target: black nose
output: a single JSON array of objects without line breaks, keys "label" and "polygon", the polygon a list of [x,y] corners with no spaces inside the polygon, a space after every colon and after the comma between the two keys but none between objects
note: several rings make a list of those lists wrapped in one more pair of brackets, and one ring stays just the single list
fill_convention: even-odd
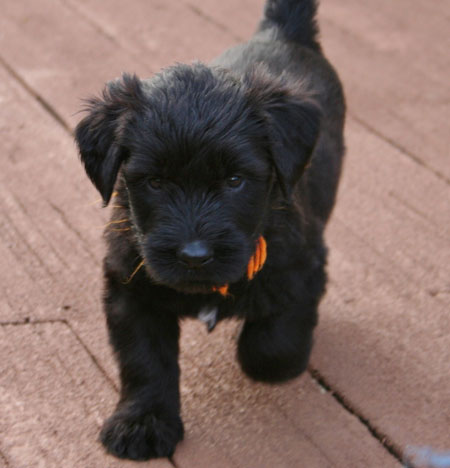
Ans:
[{"label": "black nose", "polygon": [[190,268],[198,268],[209,262],[212,259],[213,253],[211,249],[205,242],[197,240],[197,241],[188,242],[182,246],[178,252],[178,257],[184,264]]}]

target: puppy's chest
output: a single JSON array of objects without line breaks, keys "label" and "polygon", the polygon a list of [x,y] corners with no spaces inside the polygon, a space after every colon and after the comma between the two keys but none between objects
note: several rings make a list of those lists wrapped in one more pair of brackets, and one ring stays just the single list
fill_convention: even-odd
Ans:
[{"label": "puppy's chest", "polygon": [[219,311],[218,306],[203,306],[198,313],[197,318],[205,324],[208,332],[213,331],[219,319]]},{"label": "puppy's chest", "polygon": [[205,324],[208,332],[212,332],[218,323],[222,320],[233,317],[244,318],[245,315],[242,311],[242,301],[238,300],[229,301],[225,300],[217,304],[208,304],[200,306],[196,315],[197,319]]}]

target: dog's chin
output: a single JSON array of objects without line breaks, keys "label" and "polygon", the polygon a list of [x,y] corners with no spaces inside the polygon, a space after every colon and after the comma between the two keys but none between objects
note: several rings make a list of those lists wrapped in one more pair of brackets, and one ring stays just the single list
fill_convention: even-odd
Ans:
[{"label": "dog's chin", "polygon": [[212,294],[220,287],[238,281],[244,273],[236,271],[234,275],[220,275],[220,278],[215,275],[205,275],[197,273],[174,275],[165,275],[150,268],[147,267],[148,272],[154,283],[164,286],[185,294]]},{"label": "dog's chin", "polygon": [[190,282],[188,283],[179,283],[173,284],[168,286],[177,291],[186,294],[210,294],[214,292],[214,286],[210,284],[202,283]]}]

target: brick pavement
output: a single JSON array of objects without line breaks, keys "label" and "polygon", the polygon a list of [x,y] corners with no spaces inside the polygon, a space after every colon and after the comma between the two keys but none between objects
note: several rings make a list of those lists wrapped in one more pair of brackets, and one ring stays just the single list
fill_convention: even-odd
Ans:
[{"label": "brick pavement", "polygon": [[[439,449],[450,448],[450,337],[450,285],[449,134],[442,122],[449,122],[448,4],[444,1],[406,0],[370,2],[353,0],[322,0],[319,17],[325,51],[343,79],[349,105],[347,136],[348,153],[339,199],[326,236],[330,245],[329,291],[321,306],[321,317],[310,372],[286,385],[273,387],[252,383],[241,374],[234,359],[233,341],[237,323],[223,324],[209,337],[199,323],[186,321],[182,336],[182,402],[187,435],[173,459],[148,462],[153,467],[381,467],[398,466],[406,445],[429,445]],[[118,0],[25,0],[3,3],[0,19],[0,144],[3,160],[0,176],[0,356],[4,357],[0,365],[0,467],[91,467],[138,466],[106,456],[95,438],[102,421],[112,410],[117,398],[117,372],[109,350],[99,299],[100,293],[101,231],[108,214],[95,203],[98,197],[80,168],[70,132],[79,118],[80,98],[100,91],[104,82],[127,71],[146,76],[175,61],[207,60],[251,34],[263,9],[261,0],[129,0],[126,4]]]}]

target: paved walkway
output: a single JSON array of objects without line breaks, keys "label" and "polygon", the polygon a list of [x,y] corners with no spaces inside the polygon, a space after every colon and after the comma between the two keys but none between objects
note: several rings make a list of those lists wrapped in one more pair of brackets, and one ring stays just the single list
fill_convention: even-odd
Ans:
[{"label": "paved walkway", "polygon": [[[210,337],[199,322],[184,322],[182,341],[182,401],[187,436],[172,460],[152,461],[138,466],[189,468],[207,467],[278,468],[368,467],[381,468],[398,466],[408,445],[450,449],[450,175],[449,144],[450,9],[448,0],[321,0],[320,23],[325,51],[340,73],[346,89],[349,109],[346,131],[348,152],[338,203],[327,232],[331,253],[329,291],[321,306],[321,317],[309,373],[289,384],[273,387],[252,383],[241,374],[234,359],[233,341],[237,323],[223,324]],[[101,287],[102,227],[109,215],[95,203],[98,196],[83,173],[70,132],[79,119],[80,98],[100,91],[104,82],[128,70],[145,77],[175,61],[209,60],[227,47],[251,36],[261,12],[263,0],[2,0],[0,18],[0,358],[0,467],[93,468],[137,466],[105,455],[96,437],[103,419],[111,412],[117,398],[117,373],[108,345],[99,299]]]}]

